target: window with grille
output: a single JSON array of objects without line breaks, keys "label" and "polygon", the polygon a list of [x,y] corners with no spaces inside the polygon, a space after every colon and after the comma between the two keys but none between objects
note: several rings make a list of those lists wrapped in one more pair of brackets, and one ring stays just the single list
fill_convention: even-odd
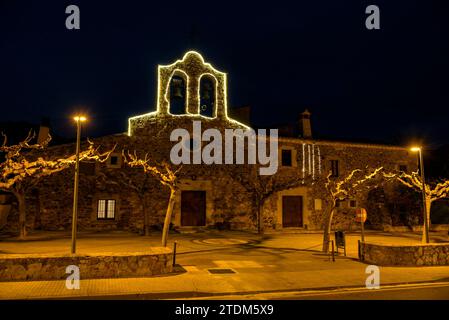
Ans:
[{"label": "window with grille", "polygon": [[104,219],[115,219],[115,215],[116,201],[112,199],[100,199],[99,201],[98,199],[97,214],[97,219],[101,220]]}]

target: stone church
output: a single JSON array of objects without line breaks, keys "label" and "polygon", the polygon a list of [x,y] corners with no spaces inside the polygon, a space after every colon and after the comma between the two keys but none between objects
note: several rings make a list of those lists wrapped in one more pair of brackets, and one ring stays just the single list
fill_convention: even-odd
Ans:
[{"label": "stone church", "polygon": [[[196,164],[184,165],[180,172],[179,185],[172,221],[174,229],[211,228],[222,228],[244,230],[256,230],[257,226],[254,191],[247,185],[271,183],[275,180],[280,181],[278,189],[267,197],[260,211],[264,230],[305,230],[319,230],[323,228],[324,215],[329,205],[324,185],[329,172],[332,180],[342,178],[354,169],[376,168],[382,166],[388,170],[416,171],[417,165],[416,156],[404,147],[361,143],[317,140],[312,137],[311,114],[307,110],[300,114],[297,128],[299,132],[295,137],[279,135],[278,140],[278,170],[273,177],[259,177],[249,165],[229,164]],[[146,225],[156,229],[163,223],[170,191],[152,176],[144,173],[141,168],[130,168],[123,162],[123,151],[135,153],[141,157],[148,156],[155,163],[170,162],[170,151],[175,143],[170,140],[170,133],[177,128],[183,128],[192,133],[192,121],[201,121],[202,129],[215,128],[222,131],[226,128],[248,130],[250,125],[242,116],[234,118],[228,107],[227,94],[227,74],[217,70],[198,53],[191,51],[170,65],[158,66],[157,73],[158,80],[155,112],[129,117],[127,132],[114,134],[93,139],[94,143],[104,149],[116,147],[106,163],[86,162],[81,163],[80,169],[78,230],[124,230],[141,233]],[[73,198],[73,170],[66,170],[42,180],[27,197],[28,208],[27,223],[29,229],[58,230],[70,230]],[[350,229],[355,227],[354,210],[361,205],[369,210],[367,224],[375,228],[381,228],[387,225],[409,225],[411,212],[420,208],[410,208],[397,202],[398,191],[379,188],[369,193],[360,193],[356,197],[339,202],[335,223],[335,228]],[[75,144],[50,146],[47,151],[49,158],[75,153]],[[17,228],[17,213],[13,205],[5,230]],[[285,181],[297,180],[298,184],[286,183],[283,190],[281,182]],[[88,144],[83,141],[82,149]]]}]

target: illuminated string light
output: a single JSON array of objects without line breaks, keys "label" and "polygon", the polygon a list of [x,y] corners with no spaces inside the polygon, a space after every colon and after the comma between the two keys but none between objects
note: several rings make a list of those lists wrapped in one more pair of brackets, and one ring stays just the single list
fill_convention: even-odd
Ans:
[{"label": "illuminated string light", "polygon": [[311,147],[309,143],[308,145],[308,149],[307,147],[308,151],[308,175],[310,175],[311,171]]},{"label": "illuminated string light", "polygon": [[315,180],[315,145],[312,145],[312,179]]},{"label": "illuminated string light", "polygon": [[305,150],[306,146],[303,142],[302,147],[302,179],[304,180],[306,177],[306,154]]},{"label": "illuminated string light", "polygon": [[321,155],[319,146],[317,146],[318,160],[318,166],[319,174],[321,177]]}]

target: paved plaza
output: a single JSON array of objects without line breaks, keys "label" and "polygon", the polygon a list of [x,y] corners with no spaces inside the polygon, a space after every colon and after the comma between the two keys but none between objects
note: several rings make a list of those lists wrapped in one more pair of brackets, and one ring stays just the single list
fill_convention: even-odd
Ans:
[{"label": "paved plaza", "polygon": [[[320,233],[273,233],[262,235],[244,232],[222,231],[205,231],[205,232],[170,234],[169,246],[177,242],[176,266],[173,274],[162,276],[143,278],[99,279],[81,279],[81,286],[79,290],[66,290],[65,281],[0,282],[0,299],[70,298],[115,298],[148,299],[211,297],[223,297],[227,296],[244,297],[249,295],[255,298],[273,295],[285,295],[290,292],[314,290],[334,290],[338,288],[364,288],[367,275],[365,272],[367,265],[357,260],[357,241],[361,238],[358,233],[347,233],[347,256],[339,255],[334,263],[329,256],[320,252],[322,236]],[[160,234],[156,233],[148,237],[140,236],[123,232],[103,233],[86,233],[80,232],[78,242],[78,253],[142,251],[152,246],[160,246]],[[43,233],[39,232],[30,235],[28,239],[24,241],[13,238],[3,238],[0,242],[0,254],[55,253],[67,253],[70,248],[70,234],[62,232]],[[445,283],[449,281],[449,266],[436,267],[381,267],[381,286],[416,283]],[[365,240],[370,242],[403,244],[420,243],[420,233],[398,233],[368,232]],[[447,233],[432,233],[432,239],[436,242],[447,241]],[[217,269],[225,269],[230,273],[213,273]]]}]

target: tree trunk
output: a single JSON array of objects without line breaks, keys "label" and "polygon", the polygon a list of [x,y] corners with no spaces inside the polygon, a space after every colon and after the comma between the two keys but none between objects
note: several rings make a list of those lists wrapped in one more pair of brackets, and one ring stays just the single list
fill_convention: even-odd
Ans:
[{"label": "tree trunk", "polygon": [[328,216],[325,223],[323,233],[323,244],[322,251],[326,253],[330,252],[329,251],[329,246],[331,230],[332,222],[333,217],[335,208],[335,203],[333,203]]},{"label": "tree trunk", "polygon": [[162,246],[165,247],[167,246],[167,241],[172,214],[175,201],[175,195],[176,191],[175,189],[171,189],[169,201],[166,213],[163,230],[162,235]]},{"label": "tree trunk", "polygon": [[25,194],[20,192],[15,192],[14,194],[16,197],[18,201],[19,217],[19,235],[20,239],[25,239],[26,235],[27,235],[26,226],[26,211]]},{"label": "tree trunk", "polygon": [[145,197],[143,197],[142,200],[142,209],[144,217],[144,234],[145,236],[149,236],[150,234],[149,215],[148,211],[147,209]]},{"label": "tree trunk", "polygon": [[[424,225],[424,221],[423,224],[423,242],[425,238],[426,227],[427,227],[427,231],[430,233],[431,220],[430,219],[431,206],[432,202],[430,198],[426,196],[426,210],[427,226]],[[430,234],[429,236],[429,243],[430,241]]]}]

